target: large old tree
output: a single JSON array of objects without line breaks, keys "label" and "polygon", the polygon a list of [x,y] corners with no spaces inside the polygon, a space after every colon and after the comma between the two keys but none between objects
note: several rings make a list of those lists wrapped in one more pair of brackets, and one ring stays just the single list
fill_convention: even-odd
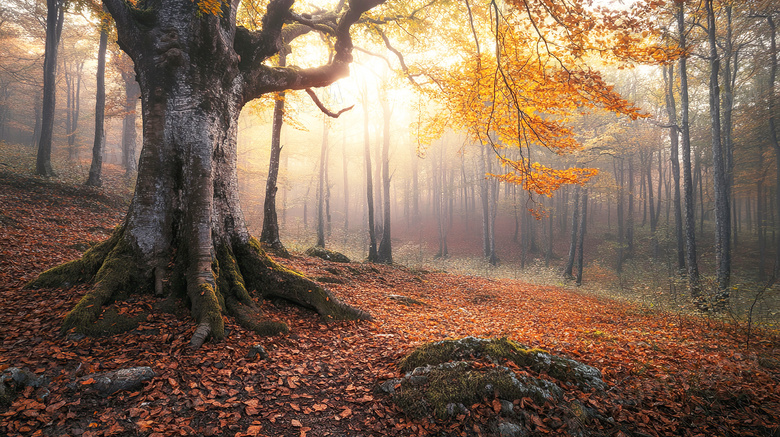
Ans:
[{"label": "large old tree", "polygon": [[[263,297],[278,296],[312,308],[327,318],[364,318],[368,315],[341,302],[319,285],[270,261],[247,229],[238,199],[236,156],[238,116],[244,105],[266,93],[325,86],[348,74],[352,55],[350,29],[364,13],[384,0],[349,0],[334,11],[319,11],[312,15],[298,15],[292,11],[293,0],[270,0],[259,31],[238,27],[236,19],[240,0],[139,0],[135,1],[104,0],[105,7],[115,19],[120,47],[132,58],[141,92],[143,123],[143,148],[140,159],[136,189],[127,216],[109,240],[94,247],[80,259],[47,271],[29,285],[35,287],[60,286],[94,278],[94,286],[65,319],[63,329],[87,330],[100,317],[102,305],[133,291],[147,289],[162,293],[181,293],[189,304],[198,326],[190,342],[197,348],[209,337],[217,340],[224,336],[222,314],[231,314],[244,325],[262,332],[284,328],[261,320],[248,290],[257,290]],[[335,41],[331,62],[315,68],[278,67],[267,61],[279,52],[283,42],[313,28],[330,35]]]}]

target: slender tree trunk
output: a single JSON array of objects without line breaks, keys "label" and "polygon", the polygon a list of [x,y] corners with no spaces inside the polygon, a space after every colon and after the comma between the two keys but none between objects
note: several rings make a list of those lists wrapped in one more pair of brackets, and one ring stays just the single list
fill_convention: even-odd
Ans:
[{"label": "slender tree trunk", "polygon": [[47,6],[47,18],[43,72],[43,93],[40,132],[36,161],[36,174],[49,177],[55,176],[51,163],[51,158],[56,101],[56,74],[58,50],[64,19],[64,9],[62,0],[46,0]]},{"label": "slender tree trunk", "polygon": [[757,181],[757,209],[756,216],[757,222],[756,224],[759,250],[758,267],[758,275],[759,281],[766,281],[765,261],[767,253],[767,247],[765,211],[765,206],[764,179],[763,177]]},{"label": "slender tree trunk", "polygon": [[[69,160],[74,161],[78,158],[78,154],[76,145],[76,141],[78,126],[80,115],[80,94],[83,75],[83,71],[84,61],[80,61],[76,69],[76,80],[74,94],[72,97],[72,113],[70,119],[70,123],[67,128],[68,132],[68,136],[67,138],[68,144]],[[136,102],[140,94],[140,89],[137,90],[138,94],[136,97]]]},{"label": "slender tree trunk", "polygon": [[621,157],[619,160],[619,171],[617,165],[617,161],[613,160],[613,171],[618,184],[616,208],[616,216],[618,230],[617,243],[617,265],[616,270],[618,274],[622,273],[623,265],[626,255],[625,233],[624,205],[623,201],[625,188],[624,176],[624,161]]},{"label": "slender tree trunk", "polygon": [[378,257],[377,244],[375,231],[373,186],[371,162],[371,157],[369,135],[369,121],[368,98],[368,93],[364,82],[362,90],[363,96],[364,134],[364,150],[366,178],[367,211],[368,219],[369,247],[368,262],[378,262]]},{"label": "slender tree trunk", "polygon": [[[684,188],[686,249],[689,288],[693,298],[698,300],[701,296],[701,289],[697,258],[695,231],[694,202],[693,195],[693,184],[691,172],[691,150],[689,124],[689,103],[687,73],[687,56],[682,56],[679,61],[680,77],[681,108],[682,118],[681,123],[683,170],[683,184]],[[678,6],[677,18],[680,48],[683,50],[687,50],[684,14],[685,3],[681,2]]]},{"label": "slender tree trunk", "polygon": [[490,226],[490,203],[489,182],[486,175],[487,173],[487,154],[484,145],[480,144],[480,151],[481,155],[480,164],[480,188],[483,224],[483,252],[486,259],[490,259],[491,255]]},{"label": "slender tree trunk", "polygon": [[633,258],[635,254],[634,235],[635,208],[634,173],[633,156],[629,155],[628,160],[628,209],[626,221],[626,258]]},{"label": "slender tree trunk", "polygon": [[383,216],[382,237],[379,245],[377,261],[383,263],[392,264],[393,260],[392,255],[391,228],[391,210],[390,187],[391,176],[389,170],[390,129],[390,124],[392,113],[386,93],[384,90],[380,96],[381,105],[383,110],[383,136],[381,156],[382,172],[383,204]]},{"label": "slender tree trunk", "polygon": [[[776,173],[776,195],[775,206],[780,209],[780,142],[778,139],[777,110],[775,84],[777,74],[778,54],[776,38],[776,25],[771,13],[767,18],[770,29],[770,73],[768,90],[769,96],[769,134],[772,145],[776,155],[777,170]],[[774,240],[775,250],[774,278],[780,277],[780,230],[775,230],[776,239]],[[780,217],[780,210],[777,210],[777,216]]]},{"label": "slender tree trunk", "polygon": [[127,176],[132,174],[137,170],[136,155],[136,145],[137,141],[136,128],[137,113],[136,109],[139,98],[141,94],[140,87],[136,81],[134,72],[130,71],[122,71],[122,75],[125,86],[125,114],[123,118],[122,137],[122,154],[123,166]]},{"label": "slender tree trunk", "polygon": [[713,174],[716,205],[715,209],[716,219],[716,248],[717,280],[718,288],[716,298],[716,307],[724,307],[728,301],[731,266],[731,212],[726,173],[726,160],[721,139],[721,123],[719,74],[720,68],[720,62],[717,50],[715,15],[713,8],[713,0],[705,0],[708,24],[707,29],[709,43],[710,71],[709,93],[710,115],[712,126],[711,130],[713,161]]},{"label": "slender tree trunk", "polygon": [[317,239],[316,246],[325,248],[325,232],[326,220],[325,211],[326,183],[326,171],[328,148],[328,134],[329,130],[328,121],[323,115],[323,126],[320,158],[319,163],[317,194]]},{"label": "slender tree trunk", "polygon": [[348,234],[349,226],[349,189],[348,166],[347,152],[346,129],[343,131],[342,150],[342,166],[343,178],[344,200],[344,227],[345,239]]},{"label": "slender tree trunk", "polygon": [[578,252],[577,272],[576,281],[576,285],[579,286],[582,284],[584,261],[584,239],[586,231],[587,217],[588,193],[588,188],[583,188],[581,193],[582,201],[580,223],[579,225],[580,229],[579,233]]},{"label": "slender tree trunk", "polygon": [[106,56],[109,26],[108,20],[104,20],[101,24],[101,30],[99,44],[97,74],[96,108],[95,111],[95,131],[92,155],[92,160],[86,185],[98,187],[102,185],[102,171],[103,151],[105,143],[105,100],[106,96],[105,91],[105,78]]},{"label": "slender tree trunk", "polygon": [[[283,147],[281,143],[281,133],[284,121],[285,93],[281,92],[275,95],[272,122],[272,130],[269,169],[267,178],[263,210],[263,223],[259,241],[272,250],[283,255],[287,253],[286,249],[280,239],[280,230],[276,205],[276,197],[278,190],[278,180],[281,152]],[[278,55],[278,65],[282,67],[286,66],[287,49],[284,45]]]},{"label": "slender tree trunk", "polygon": [[[654,199],[652,175],[652,160],[653,154],[651,150],[650,156],[647,163],[646,170],[648,206],[649,210],[652,247],[653,258],[657,260],[660,255],[660,251],[658,239],[656,234],[657,228],[656,209],[654,203]],[[660,176],[659,178],[659,188],[660,186]]]},{"label": "slender tree trunk", "polygon": [[563,274],[565,278],[569,279],[573,278],[573,270],[576,253],[579,218],[580,207],[579,207],[581,186],[576,184],[574,194],[572,215],[569,251]]},{"label": "slender tree trunk", "polygon": [[670,63],[664,71],[668,73],[668,77],[665,73],[666,85],[666,107],[670,125],[669,132],[671,157],[670,155],[674,193],[673,203],[674,205],[675,229],[675,237],[677,248],[677,270],[681,273],[685,271],[685,253],[683,233],[683,225],[681,199],[680,184],[679,143],[679,136],[680,128],[677,124],[677,118],[674,87],[674,65]]}]

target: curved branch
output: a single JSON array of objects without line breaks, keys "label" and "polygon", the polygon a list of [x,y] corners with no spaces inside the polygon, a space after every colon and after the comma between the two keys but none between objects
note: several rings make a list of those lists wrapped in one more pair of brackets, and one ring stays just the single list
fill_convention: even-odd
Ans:
[{"label": "curved branch", "polygon": [[330,110],[322,103],[314,92],[310,87],[305,89],[306,92],[322,112],[332,118],[337,118],[343,113],[352,109],[354,105],[341,109],[339,112],[335,113]]},{"label": "curved branch", "polygon": [[145,11],[136,9],[128,3],[122,0],[103,0],[103,4],[110,14],[116,23],[118,38],[118,43],[121,49],[127,53],[132,59],[137,59],[137,50],[135,49],[139,44],[141,40],[140,35],[139,18],[146,16]]},{"label": "curved branch", "polygon": [[[380,4],[386,0],[350,0],[348,8],[341,17],[336,28],[335,54],[330,63],[319,67],[304,69],[293,67],[270,67],[257,63],[247,65],[243,59],[241,63],[245,82],[244,93],[244,103],[269,92],[277,92],[291,89],[302,90],[307,88],[322,87],[329,85],[339,79],[349,75],[349,65],[353,59],[352,53],[353,47],[350,31],[351,26],[357,22],[363,13]],[[244,36],[249,35],[249,30],[244,30]],[[235,43],[239,46],[239,33]]]},{"label": "curved branch", "polygon": [[415,86],[420,87],[420,85],[414,80],[413,76],[409,73],[409,69],[405,62],[404,58],[401,52],[392,46],[389,39],[385,33],[385,32],[378,28],[374,28],[378,33],[382,39],[387,49],[396,55],[400,63],[402,70],[409,81]]}]

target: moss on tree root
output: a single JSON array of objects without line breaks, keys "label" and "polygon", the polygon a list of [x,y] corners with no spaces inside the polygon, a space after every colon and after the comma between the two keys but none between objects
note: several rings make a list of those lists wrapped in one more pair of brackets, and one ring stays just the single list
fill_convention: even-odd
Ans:
[{"label": "moss on tree root", "polygon": [[[274,335],[288,330],[286,324],[266,319],[258,309],[248,290],[256,290],[264,297],[279,297],[318,311],[326,320],[347,319],[371,319],[368,314],[343,303],[328,291],[299,273],[281,266],[268,257],[253,237],[249,242],[232,245],[224,244],[216,246],[211,272],[213,279],[184,277],[188,259],[177,259],[169,292],[181,295],[188,288],[187,296],[192,315],[199,325],[191,343],[197,347],[207,339],[220,340],[225,336],[223,315],[232,315],[241,326],[263,335]],[[134,318],[123,317],[108,311],[101,317],[103,306],[117,299],[125,298],[131,293],[153,290],[151,275],[142,270],[143,262],[124,238],[124,227],[118,227],[109,239],[92,247],[81,258],[46,271],[25,286],[29,288],[65,287],[94,280],[94,286],[64,319],[62,326],[63,333],[73,329],[87,335],[106,335],[133,329],[145,315]],[[198,281],[187,286],[188,281]],[[187,250],[180,250],[180,257]]]},{"label": "moss on tree root", "polygon": [[81,258],[68,262],[45,271],[36,278],[26,284],[25,288],[29,289],[46,288],[66,288],[90,281],[100,269],[109,253],[114,249],[123,234],[123,228],[118,226],[114,231],[109,239],[100,243],[95,244],[83,254]]},{"label": "moss on tree root", "polygon": [[286,268],[278,264],[266,255],[257,239],[251,238],[247,244],[236,245],[236,253],[239,266],[248,287],[257,290],[266,298],[275,297],[286,299],[316,311],[326,320],[368,320],[372,317],[362,310],[349,306],[335,297],[326,289],[297,272]]}]

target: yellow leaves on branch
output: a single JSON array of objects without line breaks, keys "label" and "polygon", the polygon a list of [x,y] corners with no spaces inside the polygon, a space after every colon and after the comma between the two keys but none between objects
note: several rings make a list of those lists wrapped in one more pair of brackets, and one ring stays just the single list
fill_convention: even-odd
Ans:
[{"label": "yellow leaves on branch", "polygon": [[197,2],[198,12],[203,15],[210,15],[221,16],[224,3],[224,0],[192,0],[193,2]]},{"label": "yellow leaves on branch", "polygon": [[598,169],[588,168],[578,168],[574,167],[562,170],[553,169],[536,162],[530,164],[526,158],[516,161],[501,157],[500,161],[503,166],[511,169],[506,174],[489,174],[501,181],[522,186],[524,190],[531,191],[551,198],[553,192],[557,190],[563,185],[578,184],[582,185],[598,174]]}]

